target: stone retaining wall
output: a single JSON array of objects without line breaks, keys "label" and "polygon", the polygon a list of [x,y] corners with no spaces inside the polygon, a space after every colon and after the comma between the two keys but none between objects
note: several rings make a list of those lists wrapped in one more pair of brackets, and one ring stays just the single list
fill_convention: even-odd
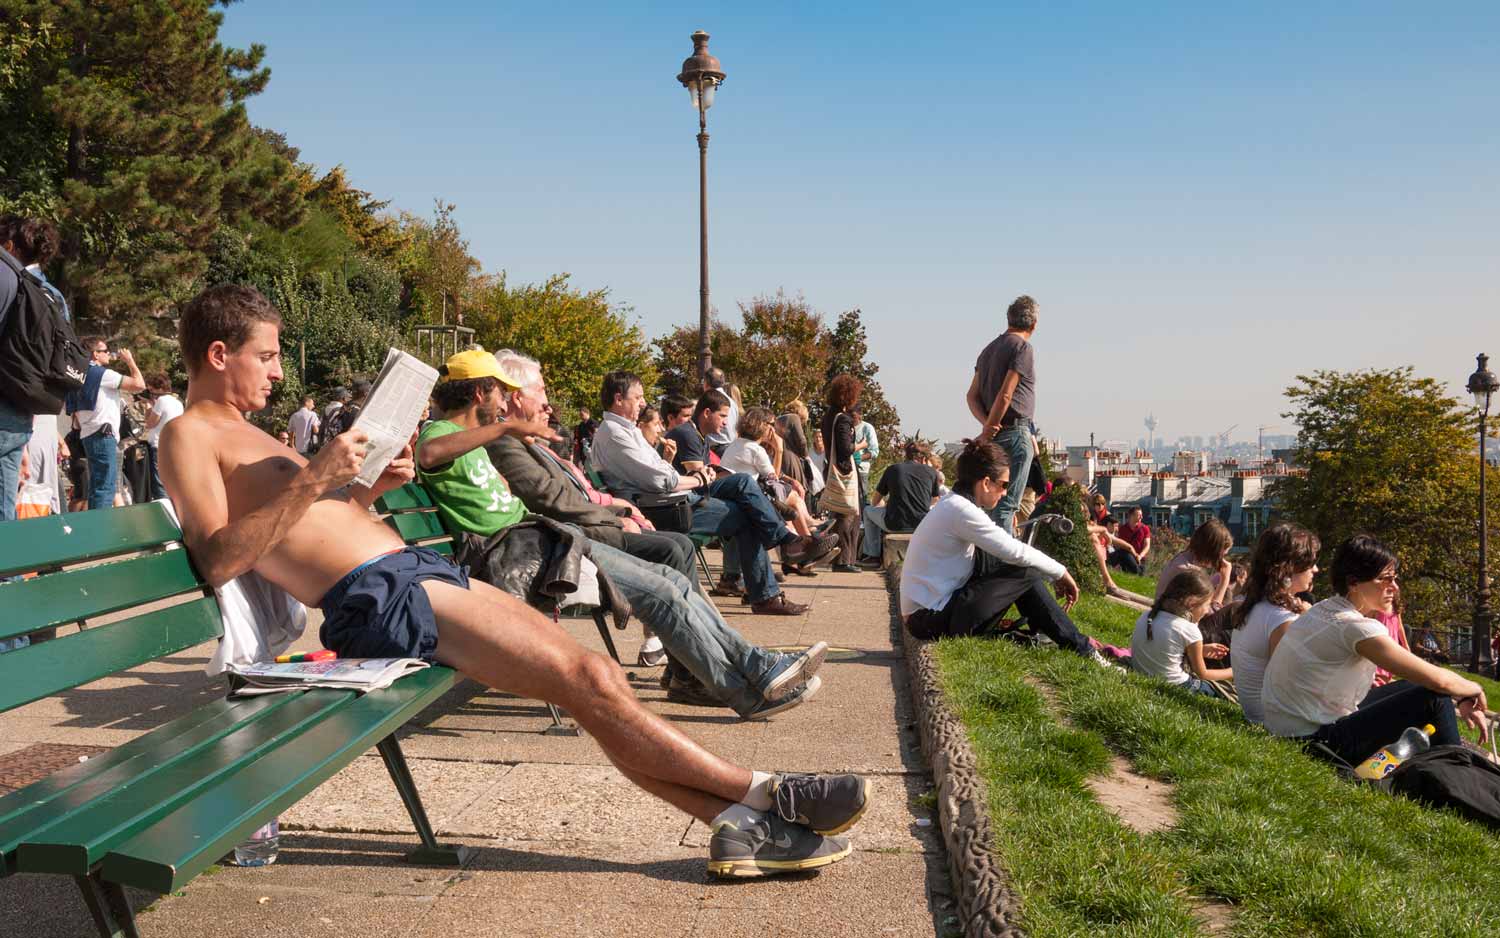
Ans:
[{"label": "stone retaining wall", "polygon": [[887,570],[887,584],[893,598],[893,613],[909,670],[911,691],[923,750],[935,780],[941,832],[944,841],[960,920],[965,938],[1009,938],[1024,935],[1015,923],[1020,908],[993,847],[994,839],[986,802],[986,790],[964,728],[948,706],[942,692],[931,643],[915,640],[903,630],[894,598],[898,595],[900,567]]}]

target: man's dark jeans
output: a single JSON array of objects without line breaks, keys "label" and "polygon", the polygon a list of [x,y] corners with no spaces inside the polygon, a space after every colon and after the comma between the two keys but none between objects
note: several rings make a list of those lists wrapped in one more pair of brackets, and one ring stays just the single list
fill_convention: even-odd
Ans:
[{"label": "man's dark jeans", "polygon": [[100,431],[83,438],[82,442],[88,459],[90,483],[88,495],[88,509],[94,510],[112,507],[117,485],[119,466],[119,452],[115,435]]},{"label": "man's dark jeans", "polygon": [[1092,647],[1088,637],[1078,631],[1042,580],[1025,575],[1012,566],[1006,566],[995,572],[972,578],[952,596],[941,611],[921,609],[907,617],[908,632],[919,639],[972,635],[988,630],[1013,604],[1031,626],[1054,641],[1059,646],[1087,656]]},{"label": "man's dark jeans", "polygon": [[1113,548],[1108,551],[1107,560],[1108,565],[1134,575],[1141,575],[1142,571],[1141,563],[1137,560],[1135,556],[1124,550]]},{"label": "man's dark jeans", "polygon": [[725,571],[737,570],[744,576],[747,596],[753,604],[769,600],[781,592],[772,572],[767,550],[789,540],[791,533],[766,497],[753,477],[744,473],[735,473],[718,479],[694,495],[692,532],[718,536],[723,542]]},{"label": "man's dark jeans", "polygon": [[1321,727],[1310,738],[1323,744],[1351,765],[1357,765],[1385,746],[1397,740],[1405,728],[1432,724],[1436,731],[1431,739],[1432,745],[1459,745],[1462,741],[1458,728],[1456,710],[1452,699],[1446,695],[1406,681],[1397,681],[1379,688],[1374,688],[1355,711],[1333,723]]},{"label": "man's dark jeans", "polygon": [[640,560],[672,568],[687,577],[690,582],[696,582],[695,553],[692,540],[685,534],[661,531],[637,533],[624,532],[621,550]]}]

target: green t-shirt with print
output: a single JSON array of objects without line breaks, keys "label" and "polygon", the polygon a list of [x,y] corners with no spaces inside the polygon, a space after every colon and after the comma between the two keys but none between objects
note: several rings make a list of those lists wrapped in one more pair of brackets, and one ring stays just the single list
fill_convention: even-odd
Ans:
[{"label": "green t-shirt with print", "polygon": [[[511,494],[505,481],[495,468],[483,447],[477,447],[436,470],[424,470],[418,462],[418,478],[435,496],[440,516],[449,530],[475,533],[486,537],[521,520],[527,511],[523,501]],[[446,420],[434,420],[419,435],[417,450],[430,439],[461,431],[463,427]]]}]

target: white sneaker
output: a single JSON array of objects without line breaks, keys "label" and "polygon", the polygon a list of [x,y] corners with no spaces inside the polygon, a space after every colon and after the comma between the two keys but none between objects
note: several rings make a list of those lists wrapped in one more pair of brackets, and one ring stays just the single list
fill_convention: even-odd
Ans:
[{"label": "white sneaker", "polygon": [[656,667],[666,662],[667,654],[659,637],[652,635],[641,647],[638,658],[638,667]]}]

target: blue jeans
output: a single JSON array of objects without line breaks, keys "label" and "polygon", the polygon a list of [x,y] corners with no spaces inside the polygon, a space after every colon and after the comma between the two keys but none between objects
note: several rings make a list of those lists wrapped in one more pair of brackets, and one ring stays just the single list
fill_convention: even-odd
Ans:
[{"label": "blue jeans", "polygon": [[791,539],[791,533],[761,490],[757,481],[746,473],[736,473],[717,480],[706,488],[707,496],[694,494],[692,532],[718,536],[723,542],[725,571],[739,569],[745,580],[746,594],[752,603],[765,602],[781,592],[773,574],[767,550]]},{"label": "blue jeans", "polygon": [[863,534],[862,539],[862,552],[866,558],[879,559],[882,555],[882,533],[888,530],[885,523],[886,507],[871,505],[864,508],[862,515]]},{"label": "blue jeans", "polygon": [[1031,434],[1029,424],[1022,423],[1001,431],[994,441],[1010,460],[1010,481],[1006,493],[991,511],[990,516],[998,525],[1009,533],[1014,533],[1013,520],[1023,494],[1033,458]]},{"label": "blue jeans", "polygon": [[9,521],[15,519],[18,492],[20,483],[20,468],[23,452],[32,434],[33,417],[15,410],[5,400],[0,400],[0,521]]},{"label": "blue jeans", "polygon": [[745,717],[764,701],[763,689],[779,656],[749,643],[723,620],[716,607],[695,588],[694,580],[665,565],[648,563],[594,540],[590,544],[591,558],[625,597],[637,617],[659,637],[668,652],[732,710]]},{"label": "blue jeans", "polygon": [[83,446],[88,459],[90,474],[90,486],[88,496],[88,508],[92,510],[112,507],[116,490],[119,465],[119,455],[117,441],[113,434],[107,434],[101,431],[83,438]]}]

